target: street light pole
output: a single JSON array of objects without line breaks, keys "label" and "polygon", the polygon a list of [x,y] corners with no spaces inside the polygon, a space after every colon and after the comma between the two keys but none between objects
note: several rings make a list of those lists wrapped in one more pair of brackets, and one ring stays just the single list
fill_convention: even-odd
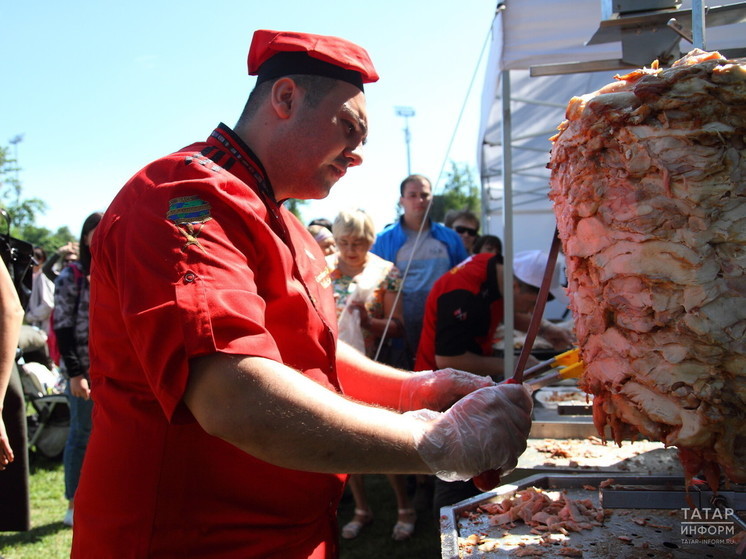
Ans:
[{"label": "street light pole", "polygon": [[405,121],[405,126],[404,130],[405,140],[407,155],[407,175],[411,175],[410,141],[410,134],[408,122],[409,117],[416,115],[414,109],[410,107],[399,106],[395,108],[397,116],[404,117]]}]

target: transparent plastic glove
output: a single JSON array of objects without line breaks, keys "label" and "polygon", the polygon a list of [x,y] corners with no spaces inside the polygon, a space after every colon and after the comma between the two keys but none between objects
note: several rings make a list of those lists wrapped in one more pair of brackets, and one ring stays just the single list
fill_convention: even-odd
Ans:
[{"label": "transparent plastic glove", "polygon": [[425,408],[438,411],[446,409],[464,396],[476,390],[496,384],[489,377],[481,376],[450,368],[433,371],[424,371],[413,373],[402,384],[400,392],[399,411],[406,411],[417,410]]},{"label": "transparent plastic glove", "polygon": [[518,384],[503,384],[481,389],[464,397],[447,411],[441,413],[428,410],[420,410],[404,413],[408,417],[414,419],[412,431],[417,451],[422,459],[438,477],[446,481],[466,481],[487,470],[500,470],[505,476],[516,467],[519,456],[525,451],[531,424],[532,401],[527,389]]}]

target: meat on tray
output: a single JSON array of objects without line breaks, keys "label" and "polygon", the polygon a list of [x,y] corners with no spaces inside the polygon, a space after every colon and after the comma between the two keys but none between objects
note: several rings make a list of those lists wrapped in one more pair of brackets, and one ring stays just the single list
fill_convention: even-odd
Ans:
[{"label": "meat on tray", "polygon": [[531,487],[516,493],[500,502],[481,505],[479,511],[488,514],[491,525],[509,527],[518,522],[522,522],[531,527],[538,533],[547,531],[561,533],[566,535],[570,532],[578,532],[591,529],[595,526],[600,526],[604,517],[604,512],[594,506],[590,499],[574,500],[561,493],[555,500],[540,489]]},{"label": "meat on tray", "polygon": [[[498,501],[485,503],[478,506],[475,511],[465,511],[461,513],[464,518],[487,518],[490,525],[505,530],[504,536],[517,526],[523,524],[529,527],[530,533],[538,537],[533,544],[522,540],[512,543],[515,547],[510,556],[542,556],[550,550],[553,556],[583,557],[581,551],[569,545],[569,541],[565,539],[561,548],[556,547],[558,537],[568,536],[572,532],[581,532],[602,526],[606,514],[602,509],[595,506],[590,498],[571,499],[565,492],[552,491],[548,492],[536,487],[528,487]],[[480,546],[480,549],[487,549],[490,543],[497,541],[477,534],[472,534],[460,541],[460,546],[467,548]]]},{"label": "meat on tray", "polygon": [[582,358],[587,367],[579,385],[593,395],[594,421],[601,435],[608,424],[616,441],[641,435],[677,447],[688,478],[703,472],[712,486],[717,487],[721,471],[732,481],[746,483],[746,59],[726,60],[719,54],[695,50],[669,67],[636,70],[595,92],[570,100],[565,120],[552,140],[550,191],[567,265],[569,297]]}]

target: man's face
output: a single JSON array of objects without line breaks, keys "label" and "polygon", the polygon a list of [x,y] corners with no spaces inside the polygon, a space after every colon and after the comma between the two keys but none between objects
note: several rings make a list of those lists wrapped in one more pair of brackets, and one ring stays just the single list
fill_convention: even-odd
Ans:
[{"label": "man's face", "polygon": [[514,306],[515,312],[526,313],[532,312],[535,306],[538,296],[538,292],[532,289],[522,289],[518,283],[514,281]]},{"label": "man's face", "polygon": [[477,223],[467,217],[462,217],[455,220],[452,225],[452,229],[454,229],[460,237],[467,251],[471,253],[477,237]]},{"label": "man's face", "polygon": [[364,94],[357,88],[344,82],[340,82],[314,106],[309,106],[303,98],[303,90],[298,88],[299,94],[294,101],[295,105],[293,114],[283,128],[282,149],[273,155],[275,175],[271,178],[278,198],[318,199],[326,197],[334,184],[345,175],[349,167],[360,165],[363,160],[361,149],[367,137],[367,114]]},{"label": "man's face", "polygon": [[430,183],[426,180],[418,179],[412,179],[405,184],[402,195],[400,198],[400,203],[403,209],[405,217],[414,217],[420,219],[425,216],[432,195]]}]

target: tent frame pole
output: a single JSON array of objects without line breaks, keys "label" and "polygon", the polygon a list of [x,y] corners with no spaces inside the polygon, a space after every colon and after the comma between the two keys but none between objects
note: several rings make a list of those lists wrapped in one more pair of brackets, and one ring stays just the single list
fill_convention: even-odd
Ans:
[{"label": "tent frame pole", "polygon": [[514,315],[513,280],[513,260],[514,254],[512,205],[513,201],[512,180],[512,131],[510,70],[501,70],[502,118],[501,134],[503,155],[502,160],[503,194],[503,210],[502,214],[503,228],[503,255],[504,259],[503,272],[504,328],[503,348],[504,360],[504,378],[511,378],[514,365]]},{"label": "tent frame pole", "polygon": [[692,42],[694,47],[706,50],[706,35],[705,6],[703,0],[692,0]]}]

